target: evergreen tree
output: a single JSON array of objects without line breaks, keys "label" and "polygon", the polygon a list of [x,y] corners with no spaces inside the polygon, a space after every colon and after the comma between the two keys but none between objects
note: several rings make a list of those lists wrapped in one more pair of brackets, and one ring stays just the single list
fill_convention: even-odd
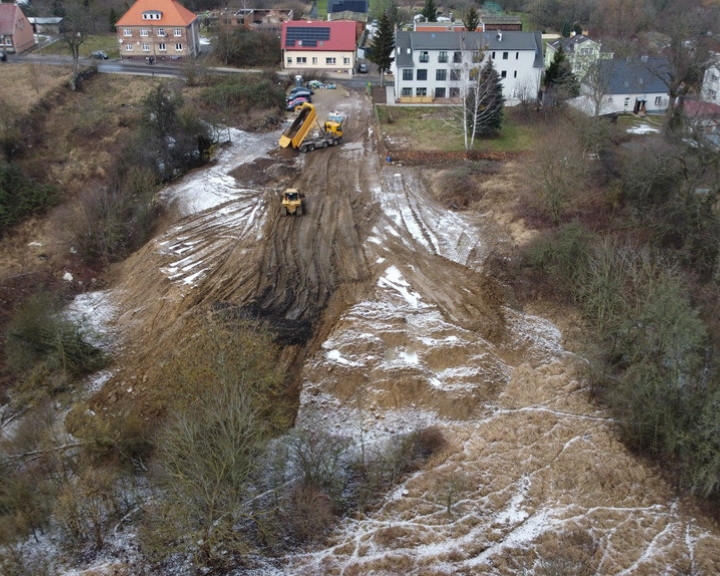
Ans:
[{"label": "evergreen tree", "polygon": [[504,96],[502,90],[502,85],[499,75],[493,65],[493,60],[489,57],[486,64],[479,73],[479,77],[475,80],[470,88],[467,111],[470,116],[467,123],[468,129],[473,130],[476,136],[487,136],[495,134],[500,130],[503,119]]},{"label": "evergreen tree", "polygon": [[424,18],[425,18],[427,22],[437,22],[437,9],[434,0],[426,0],[425,5],[421,13]]},{"label": "evergreen tree", "polygon": [[391,0],[386,11],[389,20],[394,30],[399,23],[400,19],[398,10],[397,1],[396,0]]},{"label": "evergreen tree", "polygon": [[561,43],[545,73],[544,83],[546,92],[552,93],[555,99],[560,101],[577,96],[580,94],[580,85],[578,80],[572,72],[572,67]]},{"label": "evergreen tree", "polygon": [[115,23],[118,21],[118,17],[116,12],[114,8],[110,8],[109,19],[109,32],[115,32]]},{"label": "evergreen tree", "polygon": [[463,23],[468,32],[475,32],[479,25],[480,21],[480,17],[475,7],[473,5],[465,14],[464,18]]},{"label": "evergreen tree", "polygon": [[379,19],[378,30],[372,42],[372,50],[369,59],[378,66],[381,76],[381,86],[384,85],[384,75],[385,71],[389,70],[394,59],[395,39],[394,28],[387,13],[388,12],[384,12]]}]

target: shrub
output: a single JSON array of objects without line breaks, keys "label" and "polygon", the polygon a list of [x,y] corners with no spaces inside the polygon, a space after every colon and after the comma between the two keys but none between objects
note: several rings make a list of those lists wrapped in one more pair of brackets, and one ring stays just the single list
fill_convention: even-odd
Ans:
[{"label": "shrub", "polygon": [[230,124],[237,124],[237,116],[259,111],[269,112],[282,116],[284,112],[285,100],[285,93],[276,75],[272,73],[241,75],[233,75],[220,78],[211,86],[204,89],[201,94],[201,98],[204,105],[223,114],[223,118]]},{"label": "shrub", "polygon": [[52,187],[35,183],[32,179],[25,176],[16,164],[4,164],[0,162],[0,236],[4,235],[8,228],[19,222],[28,216],[38,211],[53,205],[57,199]]},{"label": "shrub", "polygon": [[48,375],[59,374],[65,378],[75,378],[91,373],[104,365],[106,358],[100,350],[87,342],[85,329],[80,325],[63,317],[60,313],[58,301],[48,294],[41,293],[31,297],[16,308],[8,325],[7,334],[6,353],[9,366],[17,375],[29,377],[30,381],[38,375],[38,385],[42,386]]}]

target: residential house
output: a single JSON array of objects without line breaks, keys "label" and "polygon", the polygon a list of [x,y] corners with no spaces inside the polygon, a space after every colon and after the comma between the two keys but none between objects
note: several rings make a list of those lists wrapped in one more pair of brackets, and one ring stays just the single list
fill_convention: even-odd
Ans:
[{"label": "residential house", "polygon": [[711,62],[705,71],[701,89],[701,99],[706,102],[720,104],[720,53],[711,53]]},{"label": "residential house", "polygon": [[120,54],[123,59],[132,60],[152,59],[165,60],[185,60],[194,58],[200,53],[200,47],[197,16],[175,0],[137,0],[115,25],[120,46]]},{"label": "residential house", "polygon": [[573,74],[580,80],[582,80],[592,65],[600,59],[609,59],[613,57],[613,53],[609,52],[603,52],[601,49],[601,44],[582,34],[571,33],[573,34],[567,38],[561,37],[554,41],[547,44],[545,54],[545,68],[547,68],[553,60],[561,45],[571,66]]},{"label": "residential house", "polygon": [[[518,17],[487,14],[480,12],[480,21],[476,31],[498,30],[507,31],[522,31],[522,19]],[[437,22],[426,22],[421,18],[413,20],[413,27],[414,31],[456,31],[460,32],[467,31],[462,20],[453,18],[451,13],[450,22],[443,21]]]},{"label": "residential house", "polygon": [[62,21],[62,17],[28,17],[28,21],[31,23],[34,34],[51,35],[60,35],[60,25]]},{"label": "residential house", "polygon": [[368,18],[369,5],[368,0],[328,0],[327,7],[327,19],[332,21],[337,20],[350,20],[360,22],[367,22]]},{"label": "residential house", "polygon": [[399,103],[424,102],[444,103],[461,96],[476,68],[484,65],[485,58],[491,58],[500,78],[506,102],[510,104],[528,94],[537,95],[543,66],[541,33],[537,32],[500,31],[486,32],[415,32],[397,31],[396,36],[396,51],[393,66],[395,77],[395,97]]},{"label": "residential house", "polygon": [[720,105],[710,102],[699,100],[686,100],[683,104],[683,110],[687,123],[688,130],[692,136],[698,139],[702,139],[709,143],[716,148],[720,148]]},{"label": "residential house", "polygon": [[294,13],[292,9],[283,9],[275,8],[269,9],[249,8],[247,9],[241,9],[233,12],[225,11],[219,14],[217,18],[220,25],[231,27],[242,27],[249,30],[264,31],[273,31],[280,32],[284,22],[290,21],[294,18]]},{"label": "residential house", "polygon": [[0,52],[11,53],[20,53],[32,47],[36,44],[33,34],[32,26],[18,5],[7,3],[0,3]]},{"label": "residential house", "polygon": [[668,87],[670,67],[667,59],[643,57],[639,59],[620,59],[600,60],[595,71],[587,75],[581,85],[581,95],[569,103],[575,107],[593,115],[600,115],[630,113],[641,115],[648,113],[663,113],[667,110],[669,103]]},{"label": "residential house", "polygon": [[283,64],[283,69],[312,69],[318,71],[341,71],[351,74],[355,67],[356,59],[356,23],[352,21],[296,21],[283,23],[281,41]]}]

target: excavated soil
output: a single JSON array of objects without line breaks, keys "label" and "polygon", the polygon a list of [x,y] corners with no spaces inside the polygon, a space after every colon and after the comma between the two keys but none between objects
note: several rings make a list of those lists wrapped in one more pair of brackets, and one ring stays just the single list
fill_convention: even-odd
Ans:
[{"label": "excavated soil", "polygon": [[[114,272],[117,279],[109,295],[117,312],[115,326],[123,361],[96,399],[99,404],[123,401],[139,411],[163,371],[157,360],[178,341],[190,338],[196,316],[221,306],[267,320],[285,347],[283,361],[299,390],[297,426],[319,427],[354,439],[372,451],[399,434],[432,425],[439,426],[449,445],[393,491],[374,512],[344,520],[320,547],[280,559],[281,568],[267,568],[263,574],[549,574],[552,567],[565,567],[567,574],[648,575],[683,573],[712,574],[720,572],[720,531],[692,501],[676,497],[657,471],[630,455],[618,440],[610,417],[588,400],[583,365],[556,324],[510,305],[504,287],[483,269],[490,254],[510,255],[513,246],[528,239],[528,232],[486,203],[460,214],[435,203],[429,184],[443,186],[435,168],[388,165],[379,153],[371,105],[364,95],[340,90],[316,95],[318,110],[339,109],[349,115],[344,144],[304,155],[275,151],[279,132],[263,135],[235,133],[213,166],[188,176],[162,194],[175,217],[163,232]],[[301,217],[280,216],[278,191],[291,184],[306,193],[307,213]],[[516,166],[512,162],[481,185],[486,194],[512,193]]]}]

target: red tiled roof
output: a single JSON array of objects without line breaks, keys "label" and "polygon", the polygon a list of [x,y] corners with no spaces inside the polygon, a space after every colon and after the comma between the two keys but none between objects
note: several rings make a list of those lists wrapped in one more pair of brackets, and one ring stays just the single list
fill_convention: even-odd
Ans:
[{"label": "red tiled roof", "polygon": [[[118,21],[115,25],[116,27],[123,26],[159,25],[164,26],[189,26],[198,16],[174,0],[137,0],[131,7]],[[141,15],[147,11],[158,11],[162,13],[161,20],[144,20]]]},{"label": "red tiled roof", "polygon": [[690,117],[708,117],[708,116],[720,118],[720,106],[710,102],[691,100],[686,100],[683,104],[685,114]]},{"label": "red tiled roof", "polygon": [[[352,21],[293,21],[283,23],[281,39],[282,50],[325,51],[354,51],[356,48],[356,22]],[[298,45],[297,42],[293,45],[287,46],[286,41],[289,28],[299,29],[308,28],[329,28],[329,38],[316,42],[316,45]]]},{"label": "red tiled roof", "polygon": [[16,11],[20,9],[15,4],[5,3],[0,3],[0,34],[12,35],[15,31]]}]

